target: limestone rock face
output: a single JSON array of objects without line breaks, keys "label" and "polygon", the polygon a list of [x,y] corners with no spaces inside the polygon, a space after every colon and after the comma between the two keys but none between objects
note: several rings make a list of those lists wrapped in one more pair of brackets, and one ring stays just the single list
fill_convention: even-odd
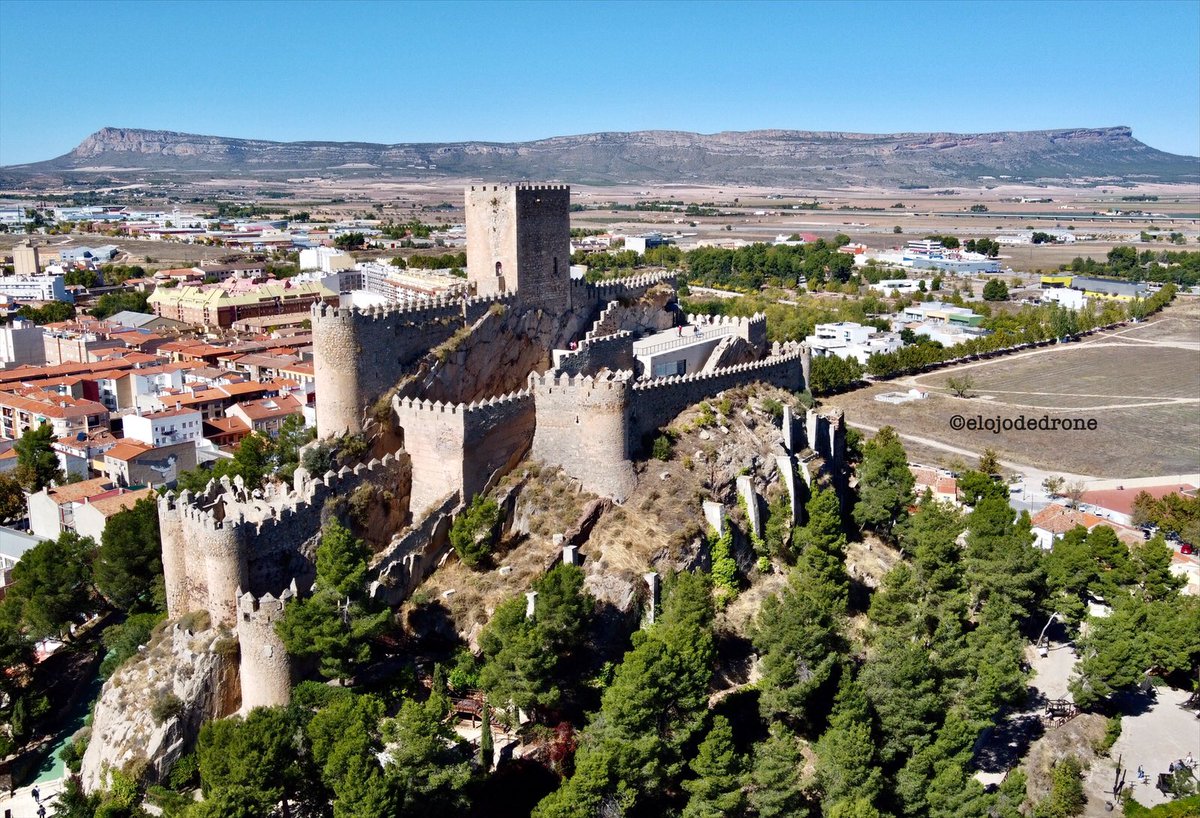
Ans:
[{"label": "limestone rock face", "polygon": [[147,780],[159,780],[194,742],[204,722],[236,713],[240,705],[240,690],[237,667],[237,642],[227,631],[211,628],[194,632],[174,621],[154,637],[138,657],[125,664],[105,683],[95,709],[89,744],[83,759],[81,772],[84,789],[90,793],[104,787],[108,768],[143,772]]}]

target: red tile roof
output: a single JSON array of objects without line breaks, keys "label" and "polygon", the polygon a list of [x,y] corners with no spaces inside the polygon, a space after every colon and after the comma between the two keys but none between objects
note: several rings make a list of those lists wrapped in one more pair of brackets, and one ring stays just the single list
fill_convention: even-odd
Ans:
[{"label": "red tile roof", "polygon": [[1057,504],[1052,504],[1047,506],[1032,518],[1032,527],[1041,529],[1056,534],[1063,534],[1080,525],[1084,526],[1089,531],[1099,525],[1113,525],[1110,521],[1089,513],[1073,509]]},{"label": "red tile roof", "polygon": [[1143,487],[1135,487],[1088,491],[1081,495],[1081,501],[1107,510],[1127,515],[1131,513],[1134,498],[1141,492],[1145,491],[1157,500],[1167,495],[1187,491],[1193,491],[1197,488],[1193,485],[1172,483],[1164,485]]}]

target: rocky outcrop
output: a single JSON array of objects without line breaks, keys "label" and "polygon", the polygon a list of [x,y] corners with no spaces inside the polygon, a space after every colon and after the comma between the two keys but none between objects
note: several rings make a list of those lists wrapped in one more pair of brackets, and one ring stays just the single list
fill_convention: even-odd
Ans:
[{"label": "rocky outcrop", "polygon": [[68,154],[46,162],[4,168],[4,178],[91,169],[109,176],[122,171],[202,171],[259,175],[284,175],[307,170],[329,175],[397,173],[409,177],[483,176],[496,180],[534,178],[617,183],[670,181],[761,184],[939,184],[976,182],[982,177],[1082,179],[1132,177],[1165,181],[1192,181],[1200,177],[1196,159],[1158,151],[1133,138],[1130,127],[1116,127],[968,134],[934,133],[869,134],[772,130],[703,134],[675,131],[606,132],[515,143],[378,144],[347,142],[276,142],[125,128],[102,128]]},{"label": "rocky outcrop", "polygon": [[90,738],[80,771],[85,789],[90,793],[104,787],[108,769],[123,769],[151,781],[160,780],[182,754],[191,748],[204,722],[236,713],[241,703],[237,666],[238,647],[236,638],[224,629],[207,628],[207,616],[191,614],[164,625],[134,659],[122,666],[105,684],[95,708]]}]

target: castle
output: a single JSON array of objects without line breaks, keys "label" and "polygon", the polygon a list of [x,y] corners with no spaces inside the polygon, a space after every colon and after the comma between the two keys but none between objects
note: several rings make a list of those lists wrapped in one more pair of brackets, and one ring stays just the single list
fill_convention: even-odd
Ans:
[{"label": "castle", "polygon": [[[465,190],[470,295],[381,308],[353,309],[316,304],[312,307],[318,437],[326,441],[362,434],[381,457],[317,477],[297,468],[292,487],[279,484],[251,493],[237,481],[212,481],[204,492],[163,496],[159,504],[169,615],[202,610],[237,634],[240,644],[242,708],[287,703],[292,670],[273,626],[291,598],[311,587],[316,540],[323,522],[337,512],[337,500],[364,484],[387,485],[409,520],[404,531],[381,543],[371,566],[371,595],[391,605],[404,600],[444,555],[449,522],[471,497],[487,490],[527,456],[561,468],[590,491],[621,501],[637,483],[633,463],[660,429],[685,408],[735,386],[759,381],[797,392],[808,382],[809,354],[801,344],[767,344],[765,317],[719,319],[691,316],[684,336],[671,273],[646,275],[594,284],[570,279],[569,188],[562,185],[474,185]],[[827,435],[826,449],[840,450],[841,422],[819,428],[814,414],[804,427],[810,441]]]}]

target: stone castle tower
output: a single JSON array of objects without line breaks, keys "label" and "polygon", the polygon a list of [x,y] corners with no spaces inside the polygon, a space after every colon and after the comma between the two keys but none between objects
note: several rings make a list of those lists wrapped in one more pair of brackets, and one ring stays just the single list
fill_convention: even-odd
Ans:
[{"label": "stone castle tower", "polygon": [[468,252],[467,278],[475,287],[476,294],[483,296],[517,292],[523,302],[557,311],[565,310],[570,305],[570,187],[563,185],[517,185],[472,186],[466,190],[466,225]]},{"label": "stone castle tower", "polygon": [[289,654],[275,630],[275,624],[282,616],[285,605],[298,596],[294,582],[277,597],[271,594],[256,597],[249,593],[240,593],[237,600],[238,616],[236,627],[241,650],[240,673],[242,696],[242,711],[247,712],[256,707],[268,707],[286,705],[290,702],[291,672]]}]

